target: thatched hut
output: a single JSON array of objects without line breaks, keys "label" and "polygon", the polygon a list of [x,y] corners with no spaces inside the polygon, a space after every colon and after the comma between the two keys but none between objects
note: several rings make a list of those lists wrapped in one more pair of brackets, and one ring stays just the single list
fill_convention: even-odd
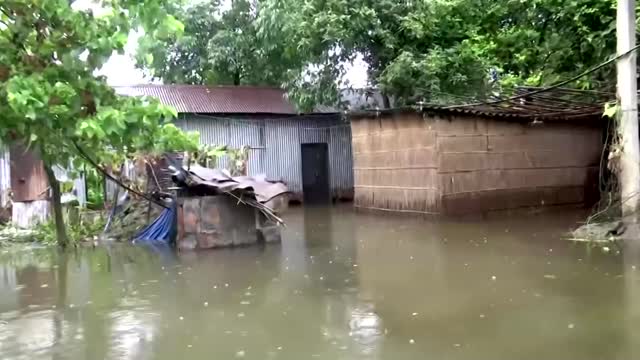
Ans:
[{"label": "thatched hut", "polygon": [[453,214],[474,213],[530,207],[565,205],[585,206],[594,203],[598,196],[598,177],[603,148],[604,127],[601,115],[592,112],[583,112],[578,115],[528,116],[521,113],[476,111],[472,109],[424,108],[360,112],[351,115],[355,187],[355,206],[359,208],[428,214]]}]

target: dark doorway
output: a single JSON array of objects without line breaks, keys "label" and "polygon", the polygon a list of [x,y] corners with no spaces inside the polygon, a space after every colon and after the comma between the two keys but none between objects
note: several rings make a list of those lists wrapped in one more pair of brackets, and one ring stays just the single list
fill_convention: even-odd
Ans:
[{"label": "dark doorway", "polygon": [[329,169],[328,160],[328,145],[324,143],[301,144],[302,177],[303,183],[303,197],[305,203],[330,203]]}]

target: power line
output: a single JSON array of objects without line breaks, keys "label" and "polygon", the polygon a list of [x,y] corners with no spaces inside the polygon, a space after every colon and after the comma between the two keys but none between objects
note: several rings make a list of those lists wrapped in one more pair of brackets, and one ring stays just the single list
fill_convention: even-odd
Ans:
[{"label": "power line", "polygon": [[469,104],[455,105],[444,107],[442,109],[453,109],[486,105],[492,105],[524,98],[556,89],[575,81],[596,71],[616,61],[621,58],[626,56],[640,48],[640,44],[627,51],[596,66],[582,73],[571,78],[557,83],[548,87],[542,88],[541,89],[503,99],[485,102],[481,102]]}]

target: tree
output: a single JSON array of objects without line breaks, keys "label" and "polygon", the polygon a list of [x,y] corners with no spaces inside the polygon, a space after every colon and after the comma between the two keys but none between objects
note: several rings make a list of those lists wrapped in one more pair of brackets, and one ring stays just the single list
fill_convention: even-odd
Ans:
[{"label": "tree", "polygon": [[52,171],[54,165],[66,166],[73,161],[80,169],[78,147],[92,154],[95,160],[103,162],[113,161],[140,151],[154,151],[192,149],[196,146],[197,134],[184,134],[167,120],[176,115],[175,110],[163,106],[151,99],[125,98],[116,95],[103,78],[93,75],[115,51],[122,53],[130,31],[138,27],[145,29],[146,36],[165,39],[173,38],[182,31],[182,24],[167,12],[164,1],[113,0],[101,2],[99,14],[79,9],[69,0],[7,0],[0,3],[0,125],[0,139],[4,142],[22,142],[42,157],[52,192],[52,199],[58,241],[61,246],[67,246],[67,240],[60,201],[60,186]]},{"label": "tree", "polygon": [[[255,22],[260,10],[259,1],[243,0],[231,0],[229,9],[225,10],[220,0],[209,0],[191,5],[184,8],[176,8],[176,17],[185,25],[184,34],[179,40],[170,39],[144,38],[139,44],[137,58],[138,67],[150,69],[153,76],[169,83],[224,85],[269,85],[278,86],[283,83],[290,68],[297,68],[296,57],[290,57],[291,53],[285,53],[282,46],[273,46],[264,43]],[[283,44],[282,40],[276,44]]]},{"label": "tree", "polygon": [[[615,52],[615,2],[611,0],[530,0],[437,0],[431,1],[367,0],[264,0],[258,21],[259,31],[271,43],[285,38],[289,44],[287,51],[300,53],[306,59],[297,71],[297,77],[287,83],[293,98],[305,108],[315,103],[337,102],[337,79],[344,77],[344,64],[360,53],[368,65],[369,80],[372,86],[380,88],[384,94],[395,98],[400,104],[423,100],[434,102],[451,102],[459,96],[482,98],[496,91],[504,92],[515,85],[526,84],[540,86],[577,74],[599,63]],[[614,86],[611,68],[587,76],[575,85],[583,88]]]}]

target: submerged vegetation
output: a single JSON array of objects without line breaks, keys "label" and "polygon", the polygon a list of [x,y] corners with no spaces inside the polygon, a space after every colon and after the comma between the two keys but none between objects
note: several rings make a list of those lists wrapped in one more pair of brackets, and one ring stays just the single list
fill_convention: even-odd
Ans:
[{"label": "submerged vegetation", "polygon": [[[98,240],[104,228],[106,221],[102,212],[76,208],[73,208],[65,213],[65,223],[69,246],[77,246],[86,243],[90,243]],[[0,247],[4,247],[17,244],[25,244],[34,243],[46,245],[57,245],[56,223],[51,219],[46,222],[37,225],[32,229],[19,229],[9,225],[0,226]]]}]

